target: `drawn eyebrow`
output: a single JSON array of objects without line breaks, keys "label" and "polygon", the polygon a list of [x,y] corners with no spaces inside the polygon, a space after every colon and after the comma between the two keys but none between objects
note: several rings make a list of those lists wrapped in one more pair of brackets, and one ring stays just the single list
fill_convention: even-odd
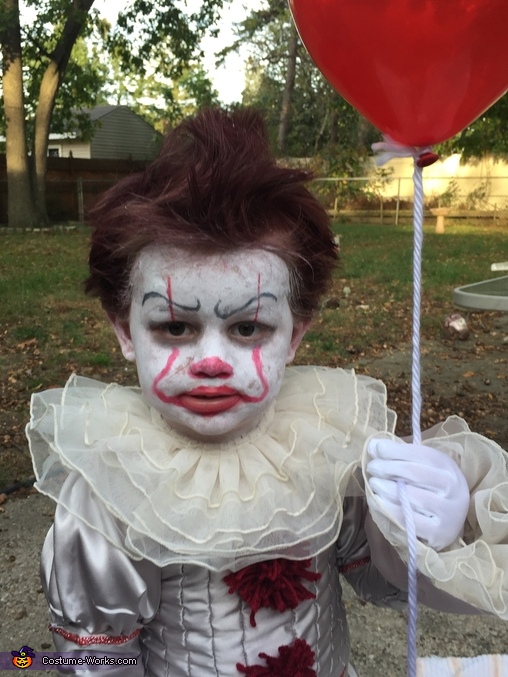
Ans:
[{"label": "drawn eyebrow", "polygon": [[214,308],[215,315],[221,319],[228,319],[235,314],[243,311],[254,302],[259,303],[262,297],[270,298],[276,301],[279,299],[273,294],[268,292],[264,292],[260,294],[253,297],[242,306],[231,310],[228,306],[222,311],[219,310],[219,306],[221,302],[221,300],[218,301]]},{"label": "drawn eyebrow", "polygon": [[196,299],[196,305],[192,307],[179,304],[173,301],[171,301],[165,296],[159,293],[153,291],[144,294],[142,302],[142,306],[149,298],[160,298],[164,300],[169,306],[175,306],[183,310],[191,312],[198,312],[201,308],[201,304],[199,300],[200,299]]}]

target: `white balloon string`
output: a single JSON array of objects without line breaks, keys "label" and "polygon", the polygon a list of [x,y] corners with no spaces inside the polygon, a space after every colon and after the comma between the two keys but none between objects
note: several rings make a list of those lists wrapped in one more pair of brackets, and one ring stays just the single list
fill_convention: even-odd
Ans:
[{"label": "white balloon string", "polygon": [[[388,137],[384,137],[384,141],[372,145],[373,150],[378,153],[375,161],[377,165],[381,165],[394,158],[401,157],[412,157],[414,161],[414,171],[413,175],[414,189],[413,224],[414,237],[413,246],[413,289],[411,390],[412,394],[412,429],[413,443],[421,445],[421,414],[422,406],[421,383],[421,347],[420,343],[421,323],[423,229],[424,211],[424,200],[422,168],[435,162],[438,157],[429,146],[424,148],[405,146],[394,141]],[[417,677],[417,618],[418,614],[417,593],[417,541],[412,511],[407,495],[405,483],[400,481],[398,485],[398,494],[403,511],[408,543],[408,622],[407,633],[408,655],[408,677]]]},{"label": "white balloon string", "polygon": [[413,175],[414,189],[413,224],[414,235],[413,258],[413,302],[412,325],[412,365],[411,369],[412,413],[411,419],[413,440],[414,444],[421,444],[421,413],[422,407],[421,384],[421,349],[420,342],[421,320],[422,267],[424,200],[422,167],[435,162],[438,157],[430,147],[421,147],[405,146],[385,136],[383,142],[373,143],[372,148],[377,154],[375,158],[376,164],[381,165],[396,157],[414,157],[414,171]]},{"label": "white balloon string", "polygon": [[413,263],[413,306],[412,329],[412,425],[413,444],[421,444],[421,414],[422,406],[421,383],[421,348],[420,343],[421,321],[422,273],[423,227],[423,218],[424,202],[422,170],[415,161],[413,174],[414,188],[413,222],[414,236]]},{"label": "white balloon string", "polygon": [[397,485],[399,500],[402,508],[408,543],[408,610],[407,633],[407,644],[408,648],[407,655],[407,671],[408,677],[417,677],[417,621],[418,617],[417,584],[417,542],[416,533],[412,509],[407,494],[406,484],[398,480]]}]

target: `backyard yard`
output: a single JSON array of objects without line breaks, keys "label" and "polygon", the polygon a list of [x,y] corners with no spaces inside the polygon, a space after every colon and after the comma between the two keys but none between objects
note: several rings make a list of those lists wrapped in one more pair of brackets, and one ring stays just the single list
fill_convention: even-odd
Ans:
[{"label": "backyard yard", "polygon": [[[98,303],[83,296],[81,284],[86,274],[86,230],[0,235],[1,352],[0,357],[0,489],[31,478],[32,471],[24,434],[31,392],[62,385],[73,371],[106,381],[134,384],[137,377],[131,364],[124,361]],[[490,263],[507,259],[507,230],[497,227],[450,226],[445,235],[436,235],[432,224],[426,233],[422,341],[424,407],[421,426],[426,427],[454,412],[463,416],[473,428],[508,447],[507,405],[508,313],[468,313],[469,339],[462,341],[448,337],[443,331],[444,317],[453,312],[452,295],[454,287],[491,277]],[[410,397],[411,271],[412,229],[389,226],[362,226],[336,223],[335,228],[341,243],[341,259],[331,291],[300,348],[296,362],[348,367],[382,378],[387,383],[390,403],[399,412],[398,432],[409,433]],[[40,548],[55,511],[51,501],[28,487],[11,494],[0,508],[0,599],[3,610],[0,650],[9,651],[27,643],[37,652],[51,648],[51,636],[47,624],[47,609],[38,573]],[[346,585],[345,600],[350,627],[353,656],[362,677],[378,677],[379,673],[399,677],[406,676],[406,624],[403,612],[379,609],[360,601]],[[474,655],[506,652],[506,622],[483,616],[453,616],[420,608],[418,655]]]}]

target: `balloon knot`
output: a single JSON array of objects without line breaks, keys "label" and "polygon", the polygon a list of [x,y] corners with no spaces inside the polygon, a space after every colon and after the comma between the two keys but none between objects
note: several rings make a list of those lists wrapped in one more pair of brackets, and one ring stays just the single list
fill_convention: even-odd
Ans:
[{"label": "balloon knot", "polygon": [[426,150],[421,153],[419,157],[416,161],[417,167],[423,168],[431,165],[435,163],[439,159],[439,155],[431,151]]}]

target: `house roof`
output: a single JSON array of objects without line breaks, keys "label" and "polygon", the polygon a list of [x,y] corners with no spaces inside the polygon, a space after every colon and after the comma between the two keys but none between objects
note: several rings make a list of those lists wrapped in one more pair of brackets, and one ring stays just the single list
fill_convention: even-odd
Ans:
[{"label": "house roof", "polygon": [[[93,108],[73,109],[73,113],[88,116],[92,122],[98,121],[110,113],[122,108],[128,108],[127,106],[115,105],[106,105],[104,106],[98,106]],[[74,140],[79,138],[81,134],[79,130],[75,128],[72,128],[62,133],[55,133],[50,131],[49,136],[49,141],[56,141],[68,139]],[[72,121],[71,124],[75,124]],[[131,112],[135,114],[132,110]]]},{"label": "house roof", "polygon": [[89,114],[92,121],[97,120],[114,111],[120,108],[126,108],[126,106],[116,105],[106,105],[102,106],[98,106],[94,108],[90,109],[85,109],[82,111]]},{"label": "house roof", "polygon": [[155,128],[141,116],[126,105],[105,105],[103,106],[99,106],[89,109],[82,109],[81,113],[88,114],[92,122],[96,122],[109,115],[118,111],[123,110],[128,111],[130,115],[137,117],[141,122],[147,126],[158,136],[162,136]]},{"label": "house roof", "polygon": [[[90,119],[93,123],[97,122],[109,115],[120,110],[124,110],[129,111],[130,114],[137,117],[140,121],[150,128],[157,136],[163,136],[151,126],[147,121],[135,112],[127,105],[105,105],[92,108],[74,109],[76,114],[88,115]],[[59,133],[50,133],[49,138],[50,140],[73,139],[79,138],[80,134],[79,130],[73,129],[69,129],[67,132],[58,134]]]},{"label": "house roof", "polygon": [[[109,114],[121,109],[128,109],[132,114],[137,116],[140,120],[153,129],[153,127],[145,120],[126,105],[105,105],[103,106],[97,106],[93,108],[75,109],[75,112],[87,115],[89,115],[91,121],[94,122],[98,121]],[[54,133],[50,132],[49,137],[50,141],[54,141],[66,139],[75,139],[79,137],[79,131],[70,128],[67,132],[61,133]],[[5,142],[5,136],[0,134],[0,142]],[[162,136],[160,133],[155,130],[154,131],[157,135]]]}]

